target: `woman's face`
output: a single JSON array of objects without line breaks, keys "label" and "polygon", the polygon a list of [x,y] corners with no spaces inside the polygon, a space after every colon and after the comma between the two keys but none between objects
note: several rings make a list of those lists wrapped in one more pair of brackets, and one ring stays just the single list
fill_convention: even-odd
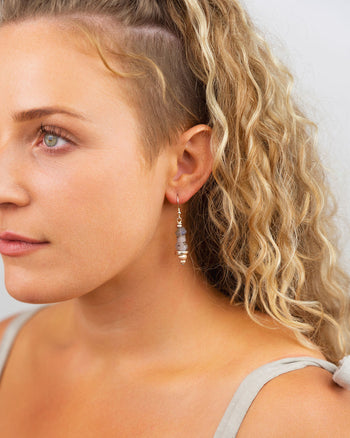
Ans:
[{"label": "woman's face", "polygon": [[[71,35],[60,31],[52,20],[38,20],[4,26],[0,31],[0,231],[10,231],[42,241],[49,241],[48,245],[31,253],[17,257],[3,256],[6,288],[13,297],[21,301],[36,302],[54,302],[82,295],[97,288],[124,271],[130,266],[157,254],[157,227],[161,218],[166,182],[169,169],[166,155],[162,154],[152,171],[143,169],[137,132],[137,122],[130,109],[120,96],[119,83],[106,69],[97,55],[84,53],[70,41]],[[57,112],[53,106],[83,115],[84,119]],[[38,112],[25,116],[22,112],[41,108],[51,109],[46,114]],[[55,128],[54,136],[39,132],[41,125],[46,129]]]}]

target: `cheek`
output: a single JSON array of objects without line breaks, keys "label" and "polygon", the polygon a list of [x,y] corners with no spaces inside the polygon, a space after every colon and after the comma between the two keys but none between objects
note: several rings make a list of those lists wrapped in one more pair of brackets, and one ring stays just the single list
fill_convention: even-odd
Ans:
[{"label": "cheek", "polygon": [[[47,254],[46,264],[47,268],[46,278],[55,278],[57,287],[64,288],[74,294],[81,294],[93,289],[119,272],[139,256],[151,240],[158,224],[162,203],[162,191],[155,192],[155,181],[142,177],[138,168],[126,168],[122,166],[109,166],[100,164],[93,169],[86,167],[63,178],[58,178],[38,196],[38,202],[42,208],[42,215],[47,218],[44,222],[43,231],[45,236],[51,243],[51,247]],[[39,200],[47,200],[43,205]],[[155,202],[157,195],[160,200]]]}]

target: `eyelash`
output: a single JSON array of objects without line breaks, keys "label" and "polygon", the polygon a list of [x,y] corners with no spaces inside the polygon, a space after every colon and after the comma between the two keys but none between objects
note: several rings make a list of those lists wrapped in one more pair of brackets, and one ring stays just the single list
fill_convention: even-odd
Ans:
[{"label": "eyelash", "polygon": [[[69,134],[65,132],[62,128],[50,125],[45,125],[45,127],[42,123],[39,130],[39,133],[44,137],[45,135],[50,134],[60,138],[66,141],[71,144],[74,144],[73,140],[70,138]],[[55,146],[52,147],[44,146],[45,153],[46,152],[50,154],[57,154],[64,151],[68,149],[66,146],[57,147]],[[43,138],[42,138],[41,142],[43,142]]]}]

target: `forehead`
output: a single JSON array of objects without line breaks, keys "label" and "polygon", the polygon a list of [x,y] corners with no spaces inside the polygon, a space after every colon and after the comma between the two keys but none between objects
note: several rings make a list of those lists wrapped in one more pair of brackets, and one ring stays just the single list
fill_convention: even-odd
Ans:
[{"label": "forehead", "polygon": [[57,103],[69,106],[78,102],[84,107],[112,104],[114,99],[120,100],[121,94],[115,77],[107,70],[99,56],[93,50],[87,51],[80,42],[76,34],[59,26],[56,20],[41,19],[32,21],[25,21],[17,24],[10,24],[0,27],[0,63],[2,67],[0,71],[0,98],[2,102],[6,102],[6,106],[20,109]]},{"label": "forehead", "polygon": [[79,49],[77,34],[73,35],[73,31],[62,27],[57,20],[45,19],[40,19],[32,21],[28,21],[12,24],[7,24],[0,27],[0,55],[5,62],[6,71],[15,64],[17,68],[23,67],[27,67],[28,73],[37,68],[39,64],[47,69],[51,67],[60,68],[61,72],[68,71],[68,66],[78,67],[79,63],[83,63],[86,69],[88,62],[90,67],[96,67],[97,56],[93,57],[93,51],[87,52]]}]

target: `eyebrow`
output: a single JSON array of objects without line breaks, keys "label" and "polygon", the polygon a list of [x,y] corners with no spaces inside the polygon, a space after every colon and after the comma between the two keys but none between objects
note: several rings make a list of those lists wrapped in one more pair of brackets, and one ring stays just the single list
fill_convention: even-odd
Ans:
[{"label": "eyebrow", "polygon": [[46,116],[56,114],[65,114],[78,119],[86,121],[91,122],[85,115],[60,107],[44,107],[40,108],[36,108],[18,112],[12,114],[12,120],[15,122],[23,122],[32,120]]}]

